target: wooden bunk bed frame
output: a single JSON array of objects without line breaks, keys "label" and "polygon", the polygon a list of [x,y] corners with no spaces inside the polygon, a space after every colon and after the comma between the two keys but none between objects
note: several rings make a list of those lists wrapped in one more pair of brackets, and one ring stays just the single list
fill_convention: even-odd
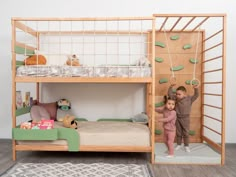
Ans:
[{"label": "wooden bunk bed frame", "polygon": [[[143,78],[105,78],[94,78],[72,77],[27,77],[29,76],[20,77],[16,76],[17,59],[16,54],[16,46],[24,48],[26,50],[32,50],[39,49],[40,34],[46,31],[37,31],[23,23],[22,21],[26,22],[31,21],[37,22],[38,21],[57,21],[59,22],[64,21],[68,22],[75,21],[113,21],[148,20],[151,22],[152,28],[151,30],[153,35],[155,30],[155,17],[137,17],[133,18],[127,17],[122,18],[118,17],[119,18],[12,18],[12,127],[16,129],[16,120],[17,116],[24,114],[29,112],[29,108],[22,110],[16,110],[16,83],[36,83],[36,100],[39,101],[40,95],[40,84],[45,83],[131,83],[141,83],[146,85],[146,112],[149,117],[148,126],[150,130],[150,146],[145,147],[139,146],[138,147],[132,146],[85,146],[81,145],[79,148],[79,151],[101,151],[124,152],[147,152],[151,153],[151,162],[154,163],[155,128],[154,117],[154,101],[155,81],[154,76],[155,71],[153,66],[152,68],[152,76]],[[68,146],[46,145],[23,145],[17,144],[13,137],[12,144],[13,160],[16,160],[16,152],[19,151],[68,151]],[[35,37],[37,41],[37,46],[33,47],[17,41],[16,36],[16,29],[21,30],[26,33],[30,35]],[[151,64],[154,64],[154,48],[151,50],[153,51],[149,57]],[[70,32],[66,31],[60,31],[60,33],[81,33],[81,31]],[[152,36],[153,41],[148,41],[154,44],[154,36]],[[108,33],[105,31],[100,31],[97,33]],[[133,32],[127,31],[123,31],[123,33],[131,33]]]},{"label": "wooden bunk bed frame", "polygon": [[[155,135],[156,123],[156,116],[154,111],[156,91],[155,65],[155,59],[157,52],[155,46],[156,33],[163,32],[165,23],[170,19],[176,21],[167,27],[166,32],[196,32],[199,26],[204,25],[210,18],[218,18],[222,20],[222,27],[219,31],[208,34],[205,38],[207,29],[201,29],[203,34],[201,58],[202,58],[201,67],[201,126],[200,130],[201,134],[201,142],[206,142],[221,154],[221,166],[225,163],[225,94],[225,86],[226,76],[225,72],[226,52],[226,14],[154,14],[153,17],[137,17],[133,18],[127,17],[119,18],[12,18],[12,98],[12,127],[16,128],[16,120],[17,116],[29,112],[28,108],[18,113],[15,108],[16,86],[17,83],[36,83],[36,99],[39,100],[40,96],[40,84],[45,83],[131,83],[141,83],[146,85],[146,111],[150,119],[149,120],[148,124],[151,134],[150,147],[142,147],[106,146],[80,146],[80,151],[105,151],[128,152],[151,152],[151,163],[155,163],[155,141],[157,141],[157,136]],[[35,37],[39,42],[40,38],[40,33],[45,33],[45,31],[37,31],[20,22],[23,21],[103,21],[112,21],[115,20],[152,20],[152,28],[147,32],[150,42],[147,51],[151,53],[151,57],[149,59],[152,65],[152,76],[144,78],[93,78],[71,77],[17,77],[15,68],[17,63],[16,60],[15,46],[17,45],[30,50],[39,49],[40,45],[34,48],[21,43],[16,40],[16,29],[19,29]],[[13,150],[13,160],[16,160],[16,151],[68,151],[68,146],[58,146],[54,145],[46,146],[17,145],[15,139],[12,140]],[[212,96],[221,97],[222,102],[220,106],[205,103],[205,95]],[[205,74],[219,72],[220,72],[223,80],[217,81],[205,81]],[[205,113],[205,108],[208,107],[213,108],[221,111],[220,120],[211,115]],[[210,93],[205,91],[207,85],[214,85],[216,84],[221,86],[221,93]],[[221,59],[223,67],[205,70],[205,65],[210,62],[218,61]],[[221,130],[220,131],[207,125],[203,125],[206,119],[219,122],[221,126]],[[221,47],[222,51],[221,55],[210,58],[206,57],[206,53],[212,51],[217,47]],[[222,35],[222,40],[218,43],[206,48],[206,42],[215,38],[218,34]],[[206,136],[205,131],[210,131],[220,136],[221,138],[221,142],[217,142]],[[178,26],[182,19],[186,18],[190,18],[179,30]],[[191,27],[192,22],[197,19],[200,19],[198,23]],[[162,19],[162,24],[157,25],[159,19]],[[130,33],[130,31],[124,31],[124,33]],[[77,31],[77,33],[81,33],[81,31]],[[104,33],[104,31],[100,31],[100,33]]]}]

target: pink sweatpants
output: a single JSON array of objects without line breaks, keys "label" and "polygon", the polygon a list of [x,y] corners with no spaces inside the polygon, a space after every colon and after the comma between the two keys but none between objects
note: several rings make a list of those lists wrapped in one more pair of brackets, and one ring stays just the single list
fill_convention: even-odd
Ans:
[{"label": "pink sweatpants", "polygon": [[168,130],[165,129],[164,132],[164,141],[166,145],[168,148],[168,154],[170,155],[174,155],[174,142],[176,133],[175,129],[174,131]]}]

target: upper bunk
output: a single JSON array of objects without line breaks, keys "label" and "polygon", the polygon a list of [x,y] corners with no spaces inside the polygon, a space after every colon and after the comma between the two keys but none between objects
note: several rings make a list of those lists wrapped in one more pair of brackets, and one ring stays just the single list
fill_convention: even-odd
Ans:
[{"label": "upper bunk", "polygon": [[154,53],[155,17],[112,17],[110,18],[12,18],[12,76],[13,82],[35,82],[39,83],[50,82],[68,82],[91,83],[152,83],[154,79]]}]

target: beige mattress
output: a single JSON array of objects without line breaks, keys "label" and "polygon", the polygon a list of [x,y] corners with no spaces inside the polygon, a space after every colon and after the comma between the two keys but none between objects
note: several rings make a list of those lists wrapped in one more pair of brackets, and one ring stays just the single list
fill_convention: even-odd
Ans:
[{"label": "beige mattress", "polygon": [[[80,145],[113,146],[150,146],[150,132],[149,128],[145,125],[136,123],[128,122],[111,122],[109,121],[105,122],[100,121],[102,122],[78,122],[78,127],[77,132],[79,133],[80,139]],[[42,145],[46,144],[50,144],[67,145],[67,144],[66,140],[58,140],[54,141],[17,141],[17,144],[38,144]],[[55,128],[62,127],[62,126],[60,122],[56,122],[55,124]]]}]

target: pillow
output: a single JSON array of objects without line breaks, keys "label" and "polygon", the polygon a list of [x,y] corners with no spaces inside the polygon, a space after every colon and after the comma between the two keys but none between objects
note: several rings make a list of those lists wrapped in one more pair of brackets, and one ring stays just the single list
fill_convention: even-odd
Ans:
[{"label": "pillow", "polygon": [[38,122],[42,120],[43,119],[49,120],[50,119],[50,115],[48,111],[43,107],[38,105],[33,105],[31,108],[30,113],[31,119],[36,122]]},{"label": "pillow", "polygon": [[141,123],[147,123],[148,121],[148,116],[146,114],[142,113],[140,114],[138,114],[134,116],[131,118],[133,122],[141,122],[139,123],[143,122]]},{"label": "pillow", "polygon": [[57,102],[53,102],[51,103],[38,103],[37,105],[44,107],[48,112],[50,116],[51,121],[52,120],[56,120],[57,116]]}]

